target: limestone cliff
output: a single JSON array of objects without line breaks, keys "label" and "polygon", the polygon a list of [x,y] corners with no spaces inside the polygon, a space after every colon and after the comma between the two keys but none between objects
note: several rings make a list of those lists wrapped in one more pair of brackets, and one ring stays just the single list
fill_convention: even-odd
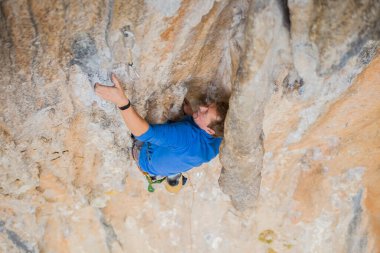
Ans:
[{"label": "limestone cliff", "polygon": [[[380,2],[376,0],[351,1],[273,0],[192,1],[188,0],[120,0],[72,1],[0,0],[0,252],[356,252],[380,252],[380,49]],[[146,191],[147,183],[138,170],[130,154],[131,140],[117,109],[95,95],[93,88],[95,81],[111,85],[110,72],[119,75],[134,106],[149,122],[158,123],[177,117],[185,96],[196,108],[201,97],[228,101],[230,106],[225,125],[225,136],[219,156],[211,162],[188,172],[189,182],[179,194],[171,195],[159,186],[153,194]]]}]

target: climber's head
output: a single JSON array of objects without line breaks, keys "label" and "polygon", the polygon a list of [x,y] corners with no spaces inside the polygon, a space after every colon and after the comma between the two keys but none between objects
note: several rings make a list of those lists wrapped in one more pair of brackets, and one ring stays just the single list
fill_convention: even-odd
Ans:
[{"label": "climber's head", "polygon": [[212,103],[201,105],[198,110],[193,115],[194,120],[197,125],[211,135],[218,137],[222,137],[224,130],[224,123],[227,111],[228,111],[228,104],[224,102],[212,102]]}]

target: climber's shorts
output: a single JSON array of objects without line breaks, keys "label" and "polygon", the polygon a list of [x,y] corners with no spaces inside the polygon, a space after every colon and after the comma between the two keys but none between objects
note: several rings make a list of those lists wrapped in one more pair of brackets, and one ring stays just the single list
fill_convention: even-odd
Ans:
[{"label": "climber's shorts", "polygon": [[133,141],[132,148],[132,156],[135,161],[136,162],[138,167],[139,167],[139,158],[141,149],[144,143],[145,142],[140,141],[133,137],[132,136]]}]

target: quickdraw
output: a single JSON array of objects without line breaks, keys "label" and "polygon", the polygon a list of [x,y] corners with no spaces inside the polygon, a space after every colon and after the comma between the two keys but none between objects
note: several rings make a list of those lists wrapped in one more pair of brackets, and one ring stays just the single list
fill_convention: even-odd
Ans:
[{"label": "quickdraw", "polygon": [[135,35],[132,33],[131,28],[129,25],[123,26],[120,30],[123,36],[123,40],[124,46],[127,50],[127,62],[128,66],[127,68],[127,72],[130,78],[134,81],[135,81],[140,78],[140,76],[134,64],[132,52],[132,50],[135,44]]},{"label": "quickdraw", "polygon": [[145,175],[145,176],[148,182],[148,186],[147,190],[150,192],[154,192],[155,190],[153,186],[153,184],[159,184],[163,182],[166,178],[167,177],[160,178],[162,179],[154,180],[153,180],[149,174],[145,172],[142,173]]}]

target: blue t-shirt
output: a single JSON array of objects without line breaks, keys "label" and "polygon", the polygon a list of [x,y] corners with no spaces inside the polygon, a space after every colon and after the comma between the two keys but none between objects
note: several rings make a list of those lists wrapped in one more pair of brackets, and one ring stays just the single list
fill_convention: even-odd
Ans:
[{"label": "blue t-shirt", "polygon": [[212,160],[219,152],[219,148],[222,141],[221,137],[214,137],[202,129],[196,124],[191,116],[186,116],[184,119],[178,122],[162,124],[150,124],[148,131],[136,138],[144,143],[140,151],[139,164],[140,168],[152,175],[168,176],[187,171],[192,168],[199,166],[203,163]]}]

